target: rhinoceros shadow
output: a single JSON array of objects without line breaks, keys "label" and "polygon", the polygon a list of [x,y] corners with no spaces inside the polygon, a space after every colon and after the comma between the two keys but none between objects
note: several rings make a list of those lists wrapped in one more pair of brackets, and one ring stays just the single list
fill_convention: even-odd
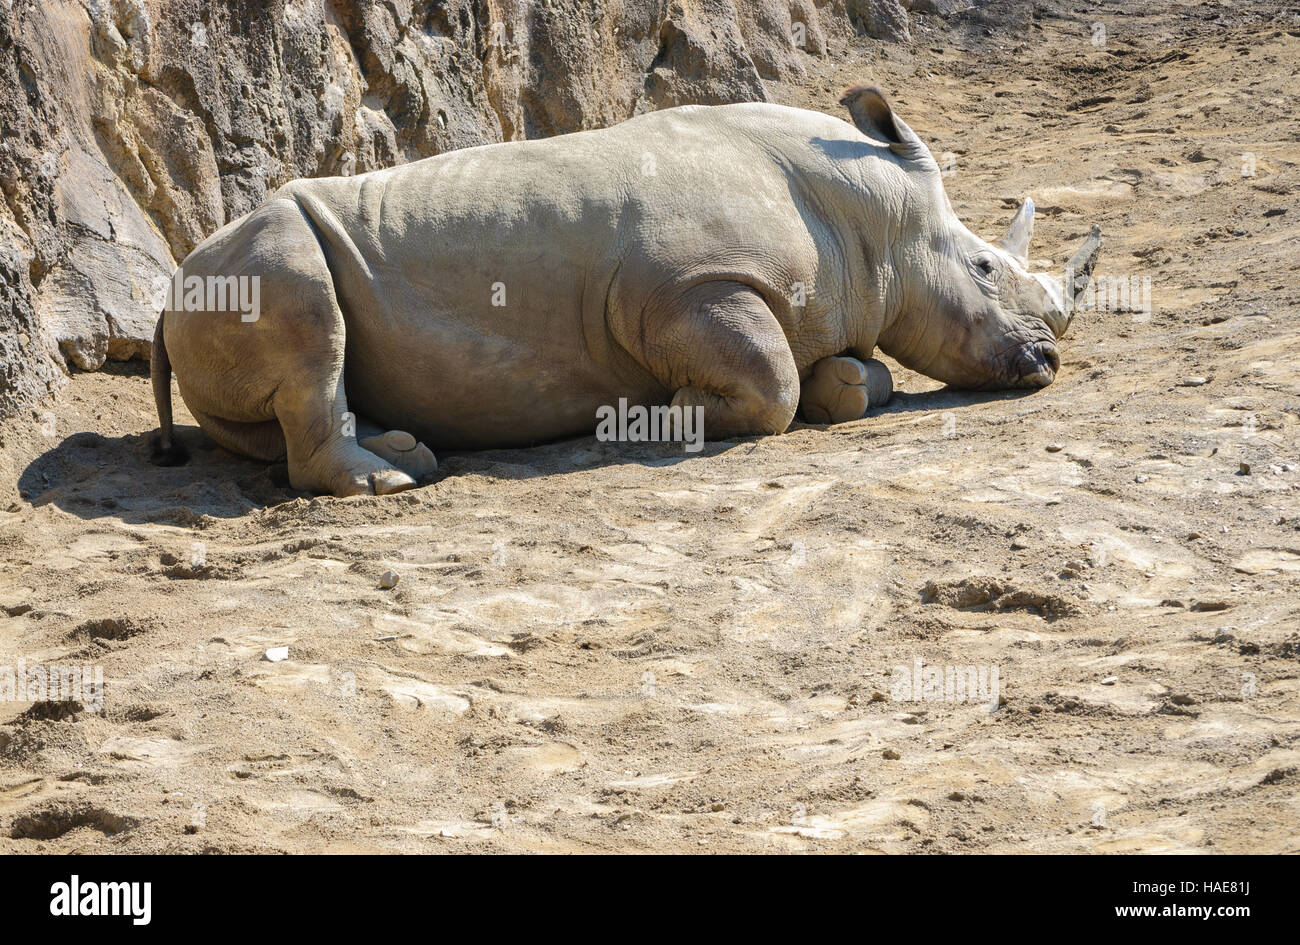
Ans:
[{"label": "rhinoceros shadow", "polygon": [[[112,517],[130,524],[157,523],[191,527],[206,517],[235,518],[313,494],[291,488],[285,464],[270,464],[238,456],[213,443],[197,426],[177,424],[177,436],[191,456],[183,466],[157,467],[150,462],[152,432],[112,437],[92,432],[73,433],[29,463],[18,479],[21,499],[35,506],[52,505],[84,519]],[[687,451],[681,443],[636,443],[602,442],[591,435],[527,447],[468,452],[440,452],[436,482],[449,476],[475,474],[500,480],[573,475],[601,467],[624,465],[671,466],[699,457],[717,456],[739,447],[751,450],[756,438],[705,442],[697,452]],[[924,410],[938,413],[949,408],[1022,395],[1026,392],[973,393],[945,388],[923,393],[897,392],[889,404],[872,412],[871,416]],[[584,477],[575,489],[600,488]],[[814,425],[796,423],[793,428],[819,429]]]},{"label": "rhinoceros shadow", "polygon": [[68,436],[30,462],[19,476],[18,487],[21,498],[35,506],[52,505],[86,520],[110,516],[132,524],[155,523],[192,526],[204,516],[229,519],[306,494],[290,490],[283,467],[279,484],[275,466],[237,456],[216,445],[196,426],[177,425],[180,440],[192,454],[188,463],[174,467],[156,467],[150,461],[152,432],[111,437],[92,432],[79,432]]},{"label": "rhinoceros shadow", "polygon": [[[28,463],[18,479],[20,498],[34,506],[52,505],[84,519],[111,517],[131,524],[156,523],[192,526],[204,517],[233,518],[314,494],[291,488],[285,464],[271,464],[238,456],[217,445],[195,425],[176,424],[176,436],[190,454],[186,464],[161,468],[150,463],[152,432],[113,437],[85,431],[70,435]],[[630,464],[668,466],[696,457],[720,454],[747,441],[706,442],[698,452],[686,452],[680,443],[602,443],[590,436],[522,448],[467,452],[439,452],[439,470],[432,480],[471,473],[504,480],[569,474],[597,467]]]},{"label": "rhinoceros shadow", "polygon": [[1027,397],[1037,392],[1032,390],[974,391],[944,387],[931,391],[912,393],[896,391],[885,406],[872,410],[869,416],[923,411],[941,413],[953,408]]}]

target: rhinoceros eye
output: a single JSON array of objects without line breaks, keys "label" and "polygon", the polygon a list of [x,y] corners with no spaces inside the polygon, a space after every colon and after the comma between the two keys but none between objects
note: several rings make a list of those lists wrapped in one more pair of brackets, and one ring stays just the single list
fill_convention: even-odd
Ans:
[{"label": "rhinoceros eye", "polygon": [[977,275],[983,280],[990,283],[996,281],[998,270],[997,260],[990,254],[982,253],[972,258],[972,265]]}]

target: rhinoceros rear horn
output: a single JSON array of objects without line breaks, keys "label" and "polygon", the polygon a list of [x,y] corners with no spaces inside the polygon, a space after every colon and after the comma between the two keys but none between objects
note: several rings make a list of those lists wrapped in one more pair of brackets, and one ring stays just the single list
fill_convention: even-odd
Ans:
[{"label": "rhinoceros rear horn", "polygon": [[859,82],[846,89],[839,102],[847,108],[854,124],[867,137],[887,144],[894,152],[907,159],[934,162],[929,150],[916,134],[896,114],[879,88]]},{"label": "rhinoceros rear horn", "polygon": [[1022,266],[1028,266],[1028,249],[1033,234],[1035,206],[1031,198],[1026,197],[1004,235],[998,242],[1001,247],[1020,262]]},{"label": "rhinoceros rear horn", "polygon": [[1100,253],[1101,243],[1101,231],[1099,225],[1093,224],[1087,237],[1066,266],[1068,284],[1067,289],[1071,295],[1072,308],[1081,301],[1090,281]]}]

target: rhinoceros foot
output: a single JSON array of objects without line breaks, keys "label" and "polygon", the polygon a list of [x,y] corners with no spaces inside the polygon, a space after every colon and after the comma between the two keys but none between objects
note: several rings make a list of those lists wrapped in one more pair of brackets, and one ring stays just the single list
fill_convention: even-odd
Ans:
[{"label": "rhinoceros foot", "polygon": [[432,451],[423,443],[418,441],[408,431],[392,430],[381,434],[357,440],[359,445],[387,461],[417,482],[425,481],[437,471],[437,461]]},{"label": "rhinoceros foot", "polygon": [[386,459],[360,447],[356,441],[340,438],[336,443],[317,453],[311,462],[297,466],[291,461],[289,466],[290,482],[295,488],[331,494],[340,497],[363,495],[387,495],[414,488],[418,485],[414,478],[397,468]]},{"label": "rhinoceros foot", "polygon": [[360,494],[388,495],[415,487],[418,483],[411,477],[398,469],[380,469],[362,476],[353,477],[350,486],[336,491],[336,495],[346,496]]},{"label": "rhinoceros foot", "polygon": [[874,359],[864,362],[855,358],[843,356],[823,358],[816,363],[810,376],[802,385],[800,409],[806,421],[812,423],[837,423],[860,419],[871,408],[882,406],[891,398],[893,390],[892,377],[883,363]]}]

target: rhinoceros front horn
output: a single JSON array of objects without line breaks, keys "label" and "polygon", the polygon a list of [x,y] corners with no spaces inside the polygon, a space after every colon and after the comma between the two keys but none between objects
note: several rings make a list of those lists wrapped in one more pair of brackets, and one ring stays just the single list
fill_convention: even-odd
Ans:
[{"label": "rhinoceros front horn", "polygon": [[998,242],[1001,247],[1020,262],[1022,266],[1028,266],[1028,249],[1033,233],[1035,207],[1032,199],[1026,197],[1004,235]]}]

